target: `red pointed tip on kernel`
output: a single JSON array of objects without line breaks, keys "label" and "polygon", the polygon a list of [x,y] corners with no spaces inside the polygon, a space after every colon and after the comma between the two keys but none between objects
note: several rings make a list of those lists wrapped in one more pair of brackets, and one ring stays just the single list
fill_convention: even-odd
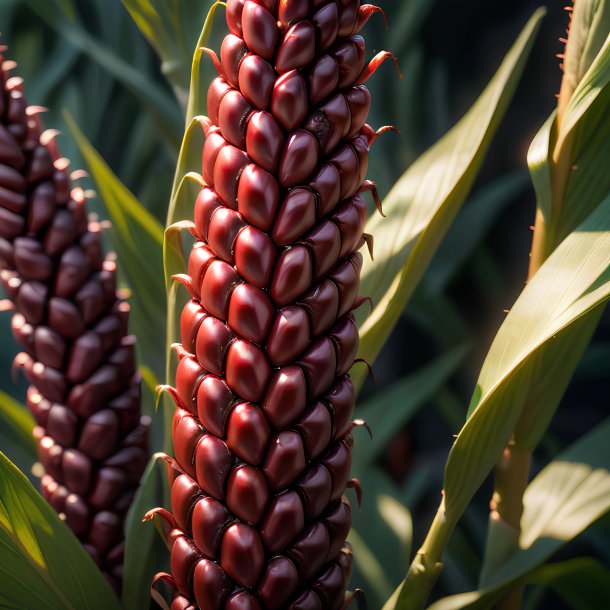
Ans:
[{"label": "red pointed tip on kernel", "polygon": [[207,138],[210,131],[214,126],[213,122],[206,116],[205,116],[200,119],[200,124],[203,129],[204,133],[206,137]]},{"label": "red pointed tip on kernel", "polygon": [[366,367],[368,371],[369,376],[374,384],[377,384],[376,379],[372,365],[364,359],[360,358],[354,360],[352,367],[356,365],[357,364],[364,364]]},{"label": "red pointed tip on kernel", "polygon": [[359,509],[362,510],[363,492],[360,480],[357,478],[353,478],[347,482],[347,488],[354,489],[357,499]]},{"label": "red pointed tip on kernel", "polygon": [[2,299],[4,300],[0,300],[0,313],[14,310],[14,306],[13,302],[7,299]]},{"label": "red pointed tip on kernel", "polygon": [[395,133],[400,134],[400,130],[396,126],[390,125],[384,126],[375,131],[369,124],[365,124],[363,128],[361,133],[366,137],[370,146],[375,143],[378,137],[386,133],[391,131]]},{"label": "red pointed tip on kernel", "polygon": [[170,512],[163,508],[156,508],[147,512],[143,517],[142,522],[147,522],[151,521],[156,517],[160,517],[168,523],[171,527],[171,529],[175,529],[176,525],[175,521]]},{"label": "red pointed tip on kernel", "polygon": [[184,358],[190,356],[191,354],[184,347],[181,343],[173,343],[170,347],[174,352],[177,356],[180,361]]},{"label": "red pointed tip on kernel", "polygon": [[374,306],[373,302],[370,296],[360,296],[356,301],[353,306],[352,311],[354,311],[360,308],[363,304],[368,303],[370,307],[371,312],[372,311]]},{"label": "red pointed tip on kernel", "polygon": [[383,211],[381,199],[380,199],[376,185],[373,181],[369,180],[365,180],[359,192],[370,192],[374,200],[377,210],[381,216],[385,218],[386,216]]},{"label": "red pointed tip on kernel", "polygon": [[363,590],[359,588],[357,588],[347,596],[344,604],[341,610],[347,610],[355,600],[356,606],[358,610],[368,610],[368,606],[365,594]]},{"label": "red pointed tip on kernel", "polygon": [[171,610],[165,598],[158,589],[158,584],[163,583],[171,588],[173,592],[179,592],[173,578],[170,574],[163,572],[155,574],[150,587],[151,598],[164,610]]},{"label": "red pointed tip on kernel", "polygon": [[355,84],[359,85],[363,84],[369,80],[387,59],[391,59],[401,80],[403,79],[403,75],[400,69],[398,61],[395,55],[388,51],[382,51],[375,56],[370,62],[367,67],[363,70]]},{"label": "red pointed tip on kernel", "polygon": [[192,284],[192,280],[190,276],[185,274],[177,274],[172,276],[171,275],[171,279],[186,288],[190,295],[194,298],[196,297],[196,293],[194,292]]},{"label": "red pointed tip on kernel", "polygon": [[182,474],[187,474],[178,463],[178,462],[171,457],[165,454],[159,454],[159,459],[161,459],[175,472]]},{"label": "red pointed tip on kernel", "polygon": [[156,403],[155,408],[158,409],[160,400],[163,393],[168,393],[178,408],[184,408],[180,401],[179,396],[175,388],[169,385],[159,385],[155,388],[156,394]]},{"label": "red pointed tip on kernel", "polygon": [[374,236],[370,234],[366,233],[363,233],[363,238],[367,246],[371,260],[374,261]]},{"label": "red pointed tip on kernel", "polygon": [[22,353],[17,354],[13,360],[11,371],[11,377],[13,382],[16,383],[18,379],[19,372],[22,370],[27,370],[28,366],[32,366],[32,361],[31,356],[24,352],[20,352]]},{"label": "red pointed tip on kernel", "polygon": [[374,14],[381,14],[387,31],[390,29],[386,15],[382,8],[378,6],[369,4],[365,4],[360,7],[357,22],[353,34],[360,32],[368,22]]},{"label": "red pointed tip on kernel", "polygon": [[216,53],[212,49],[205,47],[200,47],[200,51],[205,54],[209,56],[213,63],[213,64],[219,75],[224,77],[225,75],[222,65]]},{"label": "red pointed tip on kernel", "polygon": [[365,428],[368,432],[371,439],[372,440],[373,439],[373,435],[372,430],[369,424],[365,420],[361,419],[357,419],[352,422],[352,426],[351,429],[357,428],[360,427]]}]

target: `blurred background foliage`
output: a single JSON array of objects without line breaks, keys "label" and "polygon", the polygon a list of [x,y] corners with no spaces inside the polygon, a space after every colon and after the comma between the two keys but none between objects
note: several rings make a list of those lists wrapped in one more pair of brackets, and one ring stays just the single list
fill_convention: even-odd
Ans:
[{"label": "blurred background foliage", "polygon": [[[555,106],[561,78],[560,58],[564,46],[558,39],[569,21],[561,3],[530,0],[467,0],[380,1],[392,28],[387,33],[378,17],[365,30],[370,53],[388,48],[398,56],[405,79],[399,82],[389,64],[370,81],[374,103],[369,122],[375,127],[397,125],[401,135],[385,134],[376,142],[369,173],[384,195],[414,159],[446,132],[475,101],[534,8],[546,3],[548,11],[524,75],[469,198],[374,367],[376,384],[368,381],[361,394],[359,412],[374,428],[373,442],[363,432],[356,432],[360,453],[356,454],[354,472],[361,477],[365,494],[362,512],[355,511],[355,531],[351,539],[358,559],[353,582],[365,588],[372,609],[380,608],[407,570],[409,548],[419,546],[438,503],[448,448],[463,422],[477,374],[491,342],[508,309],[522,290],[527,271],[536,200],[526,168],[526,153],[535,133]],[[59,144],[76,169],[85,165],[65,120],[68,113],[112,169],[160,225],[164,224],[183,127],[192,52],[210,4],[209,0],[167,0],[178,9],[149,32],[151,39],[164,41],[157,54],[135,24],[138,2],[113,0],[0,0],[0,33],[27,84],[29,102],[49,107],[45,125],[64,131]],[[610,372],[610,317],[606,314],[534,459],[534,472],[606,415]],[[476,589],[487,524],[490,481],[480,491],[451,540],[435,596]],[[606,518],[580,537],[560,558],[591,555],[610,562],[610,523]],[[0,388],[23,400],[23,388],[16,393],[11,387],[11,362],[17,347],[10,343],[10,314],[0,314]],[[527,592],[525,608],[558,609],[570,606],[551,590],[534,584]],[[7,455],[27,471],[31,460],[1,436]],[[217,49],[225,32],[222,9],[216,16],[210,47]],[[151,343],[162,355],[165,341],[151,329]],[[162,378],[162,362],[147,362],[157,378]],[[105,219],[109,214],[95,198],[91,205]],[[362,462],[375,456],[374,471]],[[149,394],[147,410],[154,410],[154,399]]]}]

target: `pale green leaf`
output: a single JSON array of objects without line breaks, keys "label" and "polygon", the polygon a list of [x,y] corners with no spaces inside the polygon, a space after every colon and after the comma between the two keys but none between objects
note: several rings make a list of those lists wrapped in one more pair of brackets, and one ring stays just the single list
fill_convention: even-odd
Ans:
[{"label": "pale green leaf", "polygon": [[569,603],[573,610],[598,610],[604,607],[610,599],[610,570],[595,559],[589,558],[580,558],[558,563],[554,563],[542,566],[533,572],[527,581],[533,584],[544,584],[553,589]]},{"label": "pale green leaf", "polygon": [[361,404],[357,409],[357,417],[366,421],[372,429],[373,437],[361,451],[358,446],[354,452],[354,461],[357,465],[371,464],[377,459],[396,433],[439,391],[463,361],[468,348],[460,347],[444,355],[428,365],[396,382],[385,390],[378,392],[369,400]]},{"label": "pale green leaf", "polygon": [[37,458],[37,444],[32,433],[33,429],[36,424],[26,407],[4,392],[0,390],[0,420],[5,431],[10,433],[11,439],[17,443],[31,458],[33,463]]},{"label": "pale green leaf", "polygon": [[552,131],[555,125],[557,113],[554,111],[540,129],[534,138],[529,149],[527,159],[530,172],[537,199],[537,206],[540,210],[547,224],[550,222],[551,215],[552,197],[551,172],[550,165],[550,144]]},{"label": "pale green leaf", "polygon": [[0,452],[0,580],[1,585],[0,600],[3,608],[47,610],[120,610],[120,606],[109,585],[79,541],[48,504],[42,498],[27,479],[4,455]]},{"label": "pale green leaf", "polygon": [[217,0],[211,7],[204,23],[193,57],[191,70],[190,89],[186,115],[186,126],[188,127],[193,119],[199,115],[205,115],[207,108],[207,104],[205,92],[204,81],[207,75],[206,70],[214,70],[209,60],[207,65],[202,65],[202,59],[206,57],[202,50],[207,44],[212,32],[212,28],[216,11],[220,6],[224,6],[224,2]]},{"label": "pale green leaf", "polygon": [[[371,297],[375,306],[373,312],[361,325],[360,356],[371,362],[376,358],[428,265],[448,228],[468,194],[493,136],[514,92],[545,10],[539,10],[532,17],[489,85],[465,117],[440,141],[409,168],[385,199],[384,208],[387,218],[373,217],[367,224],[366,232],[374,235],[377,248],[375,261],[366,261],[363,267],[361,292]],[[355,378],[356,384],[361,384],[361,375]]]},{"label": "pale green leaf", "polygon": [[457,217],[435,255],[429,269],[424,278],[421,287],[426,298],[433,300],[438,299],[443,290],[476,249],[497,220],[499,216],[518,195],[524,192],[528,184],[527,172],[521,170],[506,174],[495,180],[474,194]]},{"label": "pale green leaf", "polygon": [[579,0],[574,6],[570,26],[569,37],[563,62],[564,68],[563,86],[569,88],[565,95],[569,97],[579,84],[603,45],[610,29],[610,6],[606,0]]},{"label": "pale green leaf", "polygon": [[144,73],[128,63],[108,46],[103,44],[93,37],[77,22],[66,19],[57,8],[54,2],[47,0],[25,0],[29,7],[51,26],[59,34],[100,66],[136,97],[144,108],[148,109],[154,118],[155,122],[173,148],[178,146],[180,129],[180,118],[177,105],[169,94],[155,82],[147,77]]},{"label": "pale green leaf", "polygon": [[[205,6],[209,4],[209,0],[190,0],[187,11],[182,7],[187,4],[178,0],[121,0],[123,4],[142,33],[152,45],[162,61],[162,71],[165,76],[172,84],[177,97],[182,107],[186,108],[189,84],[189,74],[193,47],[197,38],[198,33],[195,29],[198,20],[192,16],[203,14]],[[182,19],[185,12],[190,13],[188,20]]]},{"label": "pale green leaf", "polygon": [[590,565],[575,563],[589,560],[577,560],[564,564],[555,564],[539,567],[566,543],[575,538],[610,510],[610,418],[595,428],[566,450],[538,474],[528,487],[524,495],[524,510],[518,547],[493,573],[489,574],[484,587],[479,590],[450,596],[432,604],[428,610],[481,610],[488,609],[514,587],[529,582],[557,587],[560,578],[576,577],[583,578],[585,566],[590,570]]},{"label": "pale green leaf", "polygon": [[610,297],[610,194],[582,225],[565,240],[544,264],[526,287],[498,332],[483,366],[469,411],[469,419],[458,436],[449,456],[445,473],[446,510],[451,520],[459,518],[472,497],[496,462],[514,430],[526,400],[535,370],[537,352],[544,346],[551,353],[561,348],[563,335],[576,322]]}]

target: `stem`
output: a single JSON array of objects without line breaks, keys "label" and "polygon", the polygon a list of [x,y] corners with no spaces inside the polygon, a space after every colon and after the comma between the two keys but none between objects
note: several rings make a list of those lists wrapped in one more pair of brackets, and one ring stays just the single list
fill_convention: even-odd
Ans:
[{"label": "stem", "polygon": [[443,553],[456,523],[449,519],[445,510],[444,496],[436,515],[424,542],[415,557],[409,569],[398,599],[397,604],[406,610],[422,610],[425,606],[431,591],[443,567],[441,560]]},{"label": "stem", "polygon": [[[494,491],[491,503],[491,509],[484,561],[485,568],[481,574],[481,586],[487,585],[488,576],[519,546],[520,524],[523,511],[523,495],[528,484],[532,454],[530,450],[516,446],[511,442],[506,448],[495,469]],[[528,281],[534,276],[548,255],[548,232],[542,211],[538,208],[536,216],[528,275]],[[519,610],[522,605],[524,586],[517,586],[505,595],[497,605],[495,610]]]}]

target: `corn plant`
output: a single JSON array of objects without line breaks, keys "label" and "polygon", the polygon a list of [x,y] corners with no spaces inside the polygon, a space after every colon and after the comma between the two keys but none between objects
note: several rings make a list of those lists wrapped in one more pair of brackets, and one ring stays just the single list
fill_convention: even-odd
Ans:
[{"label": "corn plant", "polygon": [[[229,0],[222,2],[163,0],[89,1],[104,36],[93,34],[81,8],[70,1],[23,0],[63,41],[56,57],[60,75],[81,60],[89,65],[106,100],[120,90],[128,143],[110,121],[102,131],[129,148],[128,182],[161,155],[175,165],[174,177],[149,171],[137,197],[113,172],[84,133],[92,133],[80,111],[62,116],[72,138],[66,146],[87,165],[96,193],[76,185],[89,179],[59,155],[57,131],[42,131],[41,107],[25,105],[25,84],[12,60],[0,60],[0,265],[13,336],[23,350],[13,365],[30,383],[24,407],[11,386],[0,396],[1,446],[23,469],[0,453],[0,608],[336,610],[352,607],[391,610],[546,607],[539,593],[552,590],[574,608],[604,608],[610,598],[608,568],[595,556],[549,561],[564,544],[588,531],[610,511],[609,421],[603,421],[531,476],[534,450],[550,442],[547,430],[603,315],[610,292],[610,119],[610,1],[577,0],[571,10],[557,107],[532,141],[527,160],[537,202],[527,284],[502,322],[485,358],[468,408],[450,388],[470,349],[445,294],[447,283],[485,228],[525,182],[520,174],[493,185],[479,201],[470,194],[526,65],[546,11],[534,12],[484,90],[464,116],[391,184],[392,164],[413,156],[415,119],[401,106],[396,127],[370,127],[392,102],[418,99],[408,80],[422,58],[409,45],[434,3],[375,6],[352,0]],[[455,433],[440,489],[423,465],[411,476],[428,497],[440,502],[418,551],[412,554],[414,489],[395,481],[382,461],[414,414],[432,402]],[[418,316],[439,338],[442,355],[418,371],[388,385],[377,366],[405,315]],[[143,52],[113,35],[130,25],[129,16],[158,55],[166,83],[152,75]],[[470,520],[480,541],[480,558],[464,534]],[[386,38],[392,51],[366,52]],[[479,517],[491,491],[489,524]],[[105,241],[112,242],[117,256],[102,255]]]}]

